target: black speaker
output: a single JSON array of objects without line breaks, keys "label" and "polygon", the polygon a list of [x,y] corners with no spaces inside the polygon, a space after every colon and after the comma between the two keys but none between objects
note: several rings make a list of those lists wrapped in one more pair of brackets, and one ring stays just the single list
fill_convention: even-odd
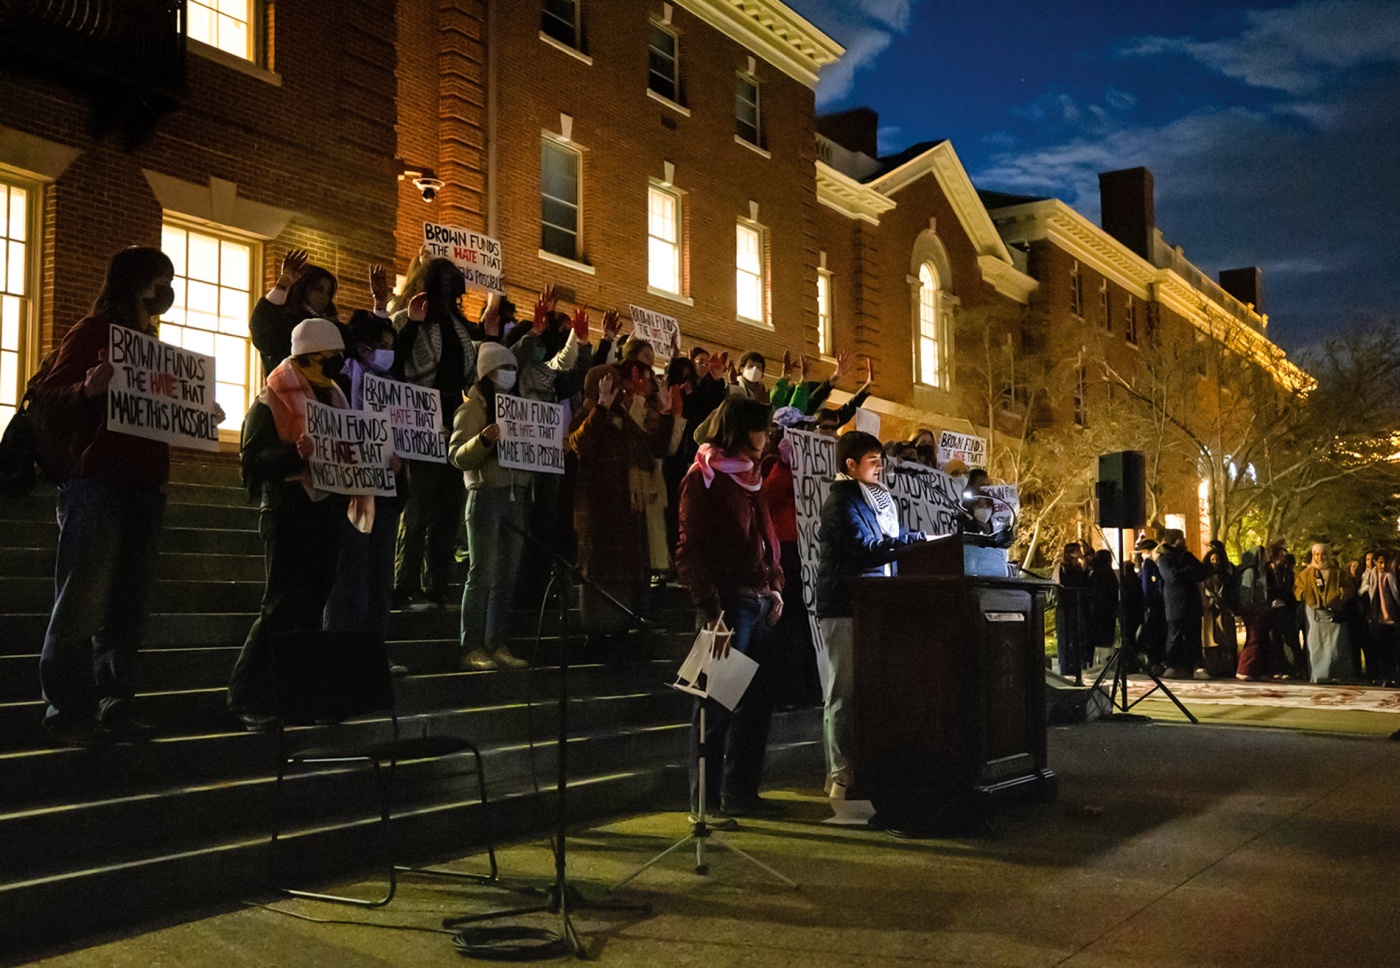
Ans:
[{"label": "black speaker", "polygon": [[1124,451],[1099,456],[1097,493],[1099,510],[1098,526],[1113,528],[1140,528],[1146,525],[1145,459],[1142,452]]}]

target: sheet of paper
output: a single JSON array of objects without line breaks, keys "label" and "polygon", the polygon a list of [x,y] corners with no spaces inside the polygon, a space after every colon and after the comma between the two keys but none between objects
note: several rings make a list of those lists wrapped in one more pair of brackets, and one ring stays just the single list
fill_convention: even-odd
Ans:
[{"label": "sheet of paper", "polygon": [[823,823],[834,825],[866,825],[875,812],[872,802],[867,800],[830,800],[834,815]]},{"label": "sheet of paper", "polygon": [[728,709],[733,710],[746,691],[758,668],[758,663],[744,654],[736,650],[731,650],[725,659],[712,659],[705,671],[707,676],[706,691],[710,697]]},{"label": "sheet of paper", "polygon": [[704,670],[710,649],[710,636],[698,636],[690,652],[681,665],[677,674],[679,681],[693,684]]}]

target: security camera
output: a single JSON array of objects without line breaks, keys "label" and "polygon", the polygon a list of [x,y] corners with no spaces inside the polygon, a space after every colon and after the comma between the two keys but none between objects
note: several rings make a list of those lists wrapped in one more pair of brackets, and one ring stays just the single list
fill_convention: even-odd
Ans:
[{"label": "security camera", "polygon": [[438,178],[427,176],[414,178],[413,185],[421,191],[424,202],[431,203],[435,198],[438,191],[444,187],[444,182]]}]

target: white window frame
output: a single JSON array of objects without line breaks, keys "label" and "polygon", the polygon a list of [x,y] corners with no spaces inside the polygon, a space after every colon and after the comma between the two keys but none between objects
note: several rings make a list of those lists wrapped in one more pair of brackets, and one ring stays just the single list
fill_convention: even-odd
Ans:
[{"label": "white window frame", "polygon": [[[173,283],[177,302],[161,321],[159,335],[163,341],[187,347],[182,331],[194,329],[215,336],[212,349],[202,346],[189,347],[216,357],[216,378],[228,371],[219,365],[228,357],[218,352],[218,337],[242,340],[243,370],[242,399],[235,399],[228,389],[240,385],[234,381],[220,379],[216,380],[216,398],[224,408],[227,417],[220,428],[221,439],[237,440],[243,414],[248,410],[267,376],[261,369],[261,356],[254,346],[248,326],[252,309],[261,295],[263,259],[263,240],[231,228],[192,220],[167,212],[162,218],[162,248],[177,267]],[[246,293],[246,310],[226,316],[220,312],[218,318],[240,319],[242,332],[226,330],[222,327],[211,329],[178,321],[187,309],[191,290],[188,260],[188,237],[190,233],[218,241],[220,245],[218,280],[194,280],[216,286],[221,310],[224,289]],[[224,277],[222,245],[226,243],[248,248],[248,271],[244,290],[228,284]],[[167,230],[185,233],[185,251],[175,253],[167,237]]]},{"label": "white window frame", "polygon": [[580,0],[558,0],[571,6],[573,11],[572,24],[567,25],[572,28],[572,39],[566,40],[546,31],[544,26],[546,18],[551,18],[561,24],[565,23],[564,19],[551,12],[547,8],[549,0],[541,0],[541,36],[555,42],[566,45],[576,51],[582,51],[582,40]]},{"label": "white window frame", "polygon": [[[652,181],[648,187],[647,225],[648,243],[648,281],[649,291],[684,296],[684,281],[683,277],[684,217],[682,193],[670,187]],[[654,207],[656,201],[663,198],[673,206],[672,230],[674,239],[657,234]],[[668,270],[673,284],[668,285],[666,279],[658,277],[658,254],[664,250],[669,266],[663,267]]]},{"label": "white window frame", "polygon": [[672,90],[670,94],[656,89],[652,84],[654,78],[660,76],[651,68],[651,56],[653,51],[663,54],[651,42],[653,34],[649,31],[648,38],[648,90],[657,95],[675,104],[683,104],[681,89],[681,76],[679,54],[679,35],[667,25],[652,19],[649,23],[651,31],[657,31],[669,37],[672,43],[671,58],[672,72],[670,82]]},{"label": "white window frame", "polygon": [[[23,397],[38,360],[38,307],[41,230],[42,183],[0,169],[0,244],[4,248],[0,253],[0,433],[4,430]],[[23,210],[15,219],[21,238],[15,236],[10,216],[15,191],[24,193]]]},{"label": "white window frame", "polygon": [[[741,218],[736,221],[736,297],[735,306],[736,318],[740,321],[765,327],[769,326],[768,311],[767,231],[765,227],[751,220]],[[741,258],[748,250],[741,244],[746,232],[755,239],[757,269],[746,268]],[[742,293],[745,288],[757,288],[758,316],[745,315]]]},{"label": "white window frame", "polygon": [[[546,134],[541,139],[541,158],[539,191],[540,205],[539,211],[540,225],[540,253],[581,263],[583,248],[583,176],[582,153],[578,148]],[[545,221],[544,205],[546,199],[572,206],[575,212],[574,239],[574,251],[567,254],[555,252],[545,246],[544,230],[547,225],[561,231],[570,231],[563,226],[554,225]],[[550,150],[571,156],[575,167],[575,196],[572,201],[550,195],[545,192],[543,153]]]},{"label": "white window frame", "polygon": [[[262,0],[243,0],[244,20],[224,10],[228,3],[218,0],[187,0],[185,14],[187,35],[189,39],[254,65],[260,64],[259,50],[260,46]],[[220,42],[223,30],[230,23],[242,23],[245,40],[242,51]],[[207,37],[197,35],[192,28],[207,13],[215,32]]]},{"label": "white window frame", "polygon": [[[915,335],[915,362],[917,383],[946,390],[951,389],[950,355],[952,306],[943,291],[937,267],[929,260],[920,265],[915,282],[915,296],[917,300],[917,327]],[[932,349],[932,361],[926,360],[926,351]]]},{"label": "white window frame", "polygon": [[819,354],[830,357],[833,353],[834,335],[834,293],[832,272],[824,268],[819,268],[817,279],[817,345]]},{"label": "white window frame", "polygon": [[[762,86],[755,75],[742,71],[736,71],[735,106],[735,136],[742,142],[762,149],[763,135]],[[754,110],[754,137],[749,138],[739,129],[740,121],[738,108],[740,101],[738,86],[739,82],[746,83],[752,87],[754,94],[751,103]]]}]

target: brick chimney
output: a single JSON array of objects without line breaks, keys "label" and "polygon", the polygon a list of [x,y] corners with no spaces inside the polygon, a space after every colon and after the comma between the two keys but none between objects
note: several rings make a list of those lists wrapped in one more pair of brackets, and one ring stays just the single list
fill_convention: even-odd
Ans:
[{"label": "brick chimney", "polygon": [[1102,228],[1137,254],[1151,261],[1153,232],[1155,225],[1153,178],[1151,171],[1143,166],[1099,174]]},{"label": "brick chimney", "polygon": [[1219,284],[1228,293],[1247,305],[1252,304],[1256,313],[1263,314],[1262,293],[1262,270],[1258,267],[1246,267],[1220,271],[1218,277]]},{"label": "brick chimney", "polygon": [[862,153],[872,158],[878,157],[878,113],[867,107],[859,107],[847,111],[819,116],[816,120],[818,133],[852,152]]}]

